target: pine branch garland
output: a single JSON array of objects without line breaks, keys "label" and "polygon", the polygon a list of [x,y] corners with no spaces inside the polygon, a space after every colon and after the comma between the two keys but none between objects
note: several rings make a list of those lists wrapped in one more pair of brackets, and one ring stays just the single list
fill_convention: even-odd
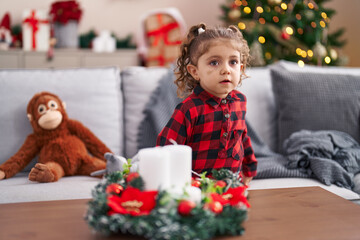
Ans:
[{"label": "pine branch garland", "polygon": [[[111,194],[115,194],[110,191],[113,183],[123,187],[124,191],[128,188],[133,188],[142,185],[134,184],[135,181],[142,182],[141,178],[130,180],[131,186],[126,181],[126,175],[119,172],[115,172],[105,176],[92,192],[93,199],[88,204],[88,210],[86,214],[85,219],[92,228],[105,235],[122,234],[130,234],[156,240],[165,239],[200,239],[210,239],[215,236],[226,235],[240,235],[244,233],[244,229],[241,225],[247,218],[247,209],[245,206],[239,207],[228,205],[224,205],[223,210],[218,214],[203,206],[208,203],[209,199],[203,198],[202,203],[195,206],[191,211],[191,216],[184,216],[180,214],[177,208],[179,200],[174,198],[166,191],[158,191],[156,199],[156,205],[152,211],[147,215],[143,215],[133,216],[129,214],[109,214],[111,210],[108,203],[108,199]],[[225,193],[229,187],[237,187],[242,185],[237,175],[228,170],[212,171],[213,179],[209,179],[204,176],[201,180],[202,190],[207,194],[213,193],[220,194]],[[224,181],[228,183],[228,187],[224,188],[215,185],[217,181]],[[118,195],[122,195],[121,191]]]}]

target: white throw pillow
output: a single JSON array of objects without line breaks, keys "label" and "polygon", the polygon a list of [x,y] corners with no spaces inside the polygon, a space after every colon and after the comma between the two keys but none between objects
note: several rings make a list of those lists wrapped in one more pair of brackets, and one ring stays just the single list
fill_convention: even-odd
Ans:
[{"label": "white throw pillow", "polygon": [[246,95],[247,101],[247,109],[246,118],[256,132],[261,138],[271,149],[275,150],[277,141],[276,136],[276,113],[274,95],[272,91],[272,86],[270,72],[269,68],[250,68],[246,71],[249,78],[244,79],[241,86],[237,89]]},{"label": "white throw pillow", "polygon": [[138,135],[139,125],[145,116],[143,112],[146,105],[149,100],[152,93],[156,88],[159,82],[168,72],[170,68],[160,67],[152,67],[148,68],[142,67],[128,67],[121,72],[122,84],[122,88],[124,96],[124,114],[125,123],[124,121],[125,133],[125,155],[128,159],[132,157],[138,152]]}]

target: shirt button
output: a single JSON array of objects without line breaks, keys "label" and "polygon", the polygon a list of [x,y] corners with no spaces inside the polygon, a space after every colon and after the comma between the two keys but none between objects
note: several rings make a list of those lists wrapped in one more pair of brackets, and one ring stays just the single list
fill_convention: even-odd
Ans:
[{"label": "shirt button", "polygon": [[228,135],[227,131],[226,133],[225,131],[223,134],[223,137],[227,137]]},{"label": "shirt button", "polygon": [[224,105],[225,103],[226,105],[227,101],[226,99],[222,99],[221,103],[222,102]]},{"label": "shirt button", "polygon": [[230,116],[230,114],[225,114],[225,118],[229,118]]}]

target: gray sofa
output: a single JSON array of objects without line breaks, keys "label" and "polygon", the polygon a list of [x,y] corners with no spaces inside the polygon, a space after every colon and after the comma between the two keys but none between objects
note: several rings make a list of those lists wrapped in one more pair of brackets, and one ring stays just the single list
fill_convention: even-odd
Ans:
[{"label": "gray sofa", "polygon": [[[139,129],[145,117],[144,110],[152,95],[157,88],[159,83],[172,70],[165,68],[154,68],[131,67],[120,70],[116,68],[81,69],[51,70],[0,70],[0,103],[1,107],[0,116],[0,164],[16,153],[32,129],[26,117],[26,107],[28,102],[36,92],[49,91],[58,95],[67,105],[67,111],[69,118],[79,120],[99,137],[114,153],[130,158],[136,154],[139,148]],[[274,66],[263,68],[252,68],[248,69],[249,78],[244,81],[240,89],[247,97],[248,101],[247,121],[251,123],[253,128],[261,139],[270,149],[281,152],[281,143],[279,139],[287,136],[284,131],[280,133],[279,116],[287,111],[279,108],[279,92],[273,91],[271,69],[275,67],[288,75],[295,76],[326,76],[330,74],[335,74],[343,76],[351,76],[360,82],[360,69],[354,68],[327,68],[311,67],[299,68],[296,64],[282,61]],[[90,198],[92,189],[101,179],[87,176],[79,176],[65,177],[54,183],[34,183],[27,179],[28,172],[35,163],[35,158],[22,172],[11,178],[0,181],[0,203],[11,203],[20,202]],[[281,188],[296,187],[319,186],[346,199],[353,200],[359,200],[360,187],[357,185],[351,190],[337,186],[333,184],[327,186],[317,179],[309,177],[275,178],[267,178],[255,179],[251,182],[250,189]],[[355,175],[354,182],[358,182],[359,175]],[[358,107],[355,115],[359,117]]]}]

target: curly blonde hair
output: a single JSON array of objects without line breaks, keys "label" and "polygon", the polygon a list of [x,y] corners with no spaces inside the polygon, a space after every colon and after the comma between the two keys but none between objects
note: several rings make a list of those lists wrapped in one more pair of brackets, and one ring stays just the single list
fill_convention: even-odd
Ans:
[{"label": "curly blonde hair", "polygon": [[213,40],[225,39],[234,40],[238,45],[238,51],[240,52],[241,60],[241,64],[243,64],[243,68],[241,70],[240,84],[243,79],[246,78],[245,70],[249,60],[250,52],[247,42],[238,28],[232,25],[227,28],[221,27],[208,28],[204,23],[192,26],[189,30],[187,36],[180,46],[181,55],[177,60],[177,65],[175,72],[177,79],[173,82],[178,86],[177,95],[182,98],[190,94],[199,83],[187,71],[187,66],[190,64],[197,66],[198,60],[203,54],[205,54],[213,42]]}]

